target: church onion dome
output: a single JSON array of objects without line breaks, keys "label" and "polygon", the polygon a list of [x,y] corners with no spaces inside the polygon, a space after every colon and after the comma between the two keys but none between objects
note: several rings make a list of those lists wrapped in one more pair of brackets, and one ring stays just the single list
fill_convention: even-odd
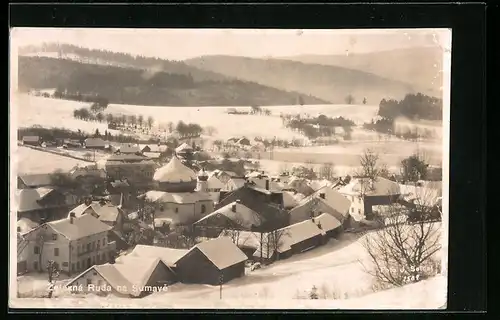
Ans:
[{"label": "church onion dome", "polygon": [[170,162],[156,171],[153,177],[154,180],[160,183],[181,183],[195,181],[197,178],[196,173],[191,169],[184,165],[178,158],[174,156],[170,161]]}]

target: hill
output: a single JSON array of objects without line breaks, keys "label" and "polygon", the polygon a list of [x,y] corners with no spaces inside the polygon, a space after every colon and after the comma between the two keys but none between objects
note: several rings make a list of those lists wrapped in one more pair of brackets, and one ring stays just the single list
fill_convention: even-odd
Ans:
[{"label": "hill", "polygon": [[[261,84],[233,79],[180,64],[165,62],[165,68],[161,66],[153,69],[142,69],[136,65],[132,67],[123,65],[118,66],[108,61],[106,64],[78,57],[79,61],[74,57],[61,59],[44,56],[20,56],[18,61],[19,83],[19,89],[24,92],[34,89],[56,88],[84,94],[97,94],[106,98],[112,103],[158,106],[215,106],[286,105],[295,104],[300,99],[306,104],[326,104],[328,101],[295,92],[288,92],[274,88],[267,87]],[[174,71],[172,65],[177,65],[179,69]]]},{"label": "hill", "polygon": [[336,104],[345,102],[348,95],[354,96],[354,103],[361,103],[366,96],[369,104],[378,104],[382,98],[391,98],[398,99],[403,98],[405,94],[415,92],[416,88],[404,82],[386,79],[377,75],[362,71],[350,69],[343,67],[314,64],[278,59],[264,59],[230,56],[205,56],[197,58],[186,60],[187,64],[204,70],[211,71],[242,80],[251,81],[264,85],[288,91],[295,91],[316,96]]},{"label": "hill", "polygon": [[352,53],[348,55],[301,55],[281,58],[299,62],[342,67],[372,73],[390,79],[406,82],[411,84],[420,89],[424,93],[438,97],[441,97],[440,90],[442,82],[443,52],[439,47],[420,47],[418,48],[390,50],[363,54]]}]

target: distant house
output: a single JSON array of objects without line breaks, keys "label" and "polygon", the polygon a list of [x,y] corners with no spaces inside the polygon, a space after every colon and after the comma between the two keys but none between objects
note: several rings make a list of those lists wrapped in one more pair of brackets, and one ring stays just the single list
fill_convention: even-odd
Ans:
[{"label": "distant house", "polygon": [[124,144],[115,148],[115,153],[126,154],[136,154],[141,152],[141,151],[138,145],[132,144]]},{"label": "distant house", "polygon": [[207,192],[220,192],[224,187],[224,183],[218,179],[215,175],[209,175],[209,177],[207,181]]},{"label": "distant house", "polygon": [[156,168],[156,165],[154,161],[142,155],[136,154],[112,154],[106,158],[99,160],[97,163],[98,168],[105,170],[109,179],[116,180],[121,180],[126,179],[137,185],[148,185],[152,182],[154,173]]},{"label": "distant house", "polygon": [[99,138],[86,138],[84,142],[84,147],[87,149],[101,149],[101,150],[105,149],[106,145],[106,143],[103,139]]},{"label": "distant house", "polygon": [[250,146],[251,144],[249,139],[244,137],[240,139],[237,142],[238,144],[246,146]]},{"label": "distant house", "polygon": [[263,218],[264,222],[258,228],[258,230],[272,230],[289,225],[289,217],[288,212],[284,210],[283,195],[282,193],[276,193],[271,191],[250,186],[245,186],[230,192],[221,192],[220,202],[215,207],[215,211],[227,205],[239,200],[242,205],[256,212]]},{"label": "distant house", "polygon": [[245,263],[247,256],[230,240],[226,238],[217,238],[211,240],[205,241],[196,245],[176,263],[178,275],[182,283],[192,283],[218,285],[222,283],[226,283],[238,277],[244,276],[245,272]]},{"label": "distant house", "polygon": [[284,188],[286,188],[285,184],[278,182],[268,178],[248,178],[248,183],[249,185],[253,185],[259,188],[277,192],[281,192]]},{"label": "distant house", "polygon": [[82,147],[82,143],[79,142],[81,141],[69,139],[65,139],[63,142],[63,148],[80,148]]},{"label": "distant house", "polygon": [[[136,298],[143,297],[154,292],[160,292],[166,289],[167,286],[175,282],[175,274],[160,258],[151,258],[123,257],[123,259],[112,264],[95,265],[86,270],[70,281],[65,287],[76,293],[84,293],[101,291],[102,295],[114,295],[120,297],[129,297]],[[105,288],[109,287],[109,291],[105,289],[99,290],[99,288]],[[142,267],[138,268],[139,264]]]},{"label": "distant house", "polygon": [[393,181],[378,176],[374,181],[368,178],[354,178],[346,185],[337,190],[351,201],[350,215],[354,220],[358,222],[364,219],[371,220],[373,217],[373,206],[384,205],[388,205],[399,202],[401,192],[399,184]]},{"label": "distant house", "polygon": [[75,208],[69,212],[68,217],[73,214],[76,218],[84,215],[89,214],[93,216],[112,228],[112,230],[119,231],[119,232],[123,231],[123,224],[127,217],[123,210],[117,206],[108,203],[104,204],[100,204],[99,202],[94,202],[90,204],[84,203]]},{"label": "distant house", "polygon": [[330,206],[328,204],[323,198],[309,197],[299,202],[299,205],[289,211],[290,219],[290,224],[298,223],[303,221],[308,220],[323,213],[327,213],[331,215],[341,222],[343,222],[345,218],[343,214],[339,212]]},{"label": "distant house", "polygon": [[226,205],[205,216],[196,222],[194,224],[203,237],[218,237],[224,229],[233,229],[250,231],[262,224],[264,220],[258,213],[242,204],[238,201]]},{"label": "distant house", "polygon": [[18,176],[17,182],[18,184],[17,188],[19,189],[34,188],[43,187],[47,187],[52,185],[52,181],[51,176],[50,174],[25,174],[27,175],[22,175]]},{"label": "distant house", "polygon": [[41,142],[41,137],[37,136],[23,136],[21,141],[23,145],[40,146]]},{"label": "distant house", "polygon": [[168,146],[159,144],[148,144],[146,145],[139,145],[140,149],[140,151],[144,153],[147,152],[162,153],[167,151],[168,150]]},{"label": "distant house", "polygon": [[[246,179],[242,178],[230,178],[224,185],[224,187],[220,190],[227,191],[233,191],[238,189],[242,187],[246,184]],[[220,180],[219,180],[219,181],[223,182]]]},{"label": "distant house", "polygon": [[90,215],[85,215],[79,218],[71,217],[43,224],[36,228],[22,235],[22,240],[18,245],[18,261],[26,261],[27,271],[44,271],[48,260],[53,260],[61,271],[65,273],[70,274],[86,269],[93,265],[108,262],[111,257],[115,255],[115,243],[107,241],[108,233],[111,228],[97,219]]},{"label": "distant house", "polygon": [[177,154],[181,154],[190,153],[194,151],[192,147],[186,143],[182,143],[180,146],[175,149],[175,151]]},{"label": "distant house", "polygon": [[311,187],[306,179],[299,178],[294,176],[292,176],[288,181],[287,185],[285,186],[283,190],[294,191],[305,195],[308,196],[312,194],[316,191]]},{"label": "distant house", "polygon": [[40,188],[21,189],[16,191],[15,198],[15,204],[17,207],[17,215],[18,219],[25,218],[29,219],[37,223],[41,223],[56,220],[65,217],[70,207],[74,205],[75,201],[76,200],[55,189],[46,187],[38,187]]},{"label": "distant house", "polygon": [[161,153],[157,152],[142,152],[143,155],[152,160],[157,161],[161,158]]}]

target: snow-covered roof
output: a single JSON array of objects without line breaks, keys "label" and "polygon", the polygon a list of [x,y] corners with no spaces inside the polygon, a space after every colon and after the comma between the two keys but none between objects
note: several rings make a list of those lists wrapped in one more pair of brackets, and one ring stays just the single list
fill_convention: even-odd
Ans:
[{"label": "snow-covered roof", "polygon": [[18,220],[17,223],[18,232],[23,233],[25,233],[39,226],[39,224],[27,218],[22,218]]},{"label": "snow-covered roof", "polygon": [[178,158],[174,156],[166,165],[158,169],[155,173],[153,177],[154,180],[159,182],[176,183],[185,182],[189,182],[197,179],[196,173],[191,169],[184,165]]},{"label": "snow-covered roof", "polygon": [[214,175],[210,175],[210,176],[207,181],[208,187],[208,188],[213,189],[220,189],[224,188],[224,183],[223,183]]},{"label": "snow-covered roof", "polygon": [[345,216],[346,216],[349,210],[352,202],[348,199],[338,191],[335,190],[330,187],[322,187],[310,196],[305,198],[299,202],[299,205],[304,204],[308,201],[313,198],[321,198],[323,194],[325,203],[329,205],[329,206]]},{"label": "snow-covered roof", "polygon": [[401,192],[399,184],[395,182],[381,177],[378,177],[373,181],[367,178],[354,178],[346,185],[337,190],[339,193],[350,195],[356,195],[363,194],[367,196],[386,196],[399,195]]},{"label": "snow-covered roof", "polygon": [[326,232],[336,229],[341,226],[341,222],[338,220],[333,216],[327,213],[322,213],[322,214],[316,217],[314,217],[314,221],[318,226],[322,230]]},{"label": "snow-covered roof", "polygon": [[261,225],[262,221],[261,217],[258,213],[238,202],[234,201],[218,209],[202,218],[195,223],[198,224],[208,220],[209,219],[220,215],[224,216],[234,222],[235,224],[248,229],[253,226],[257,226]]},{"label": "snow-covered roof", "polygon": [[176,193],[160,191],[152,190],[145,193],[145,198],[151,202],[172,203],[180,203],[178,204],[187,203],[194,203],[200,201],[212,201],[209,193],[201,192],[182,192]]},{"label": "snow-covered roof", "polygon": [[220,270],[226,269],[226,268],[247,260],[247,256],[228,238],[221,237],[199,243],[194,247],[190,250],[197,248],[201,252]]},{"label": "snow-covered roof", "polygon": [[47,223],[50,226],[55,230],[70,240],[76,240],[96,234],[104,232],[111,230],[111,227],[110,227],[91,215],[86,214],[80,217],[76,217],[73,219],[73,223],[71,223],[71,219],[67,218]]},{"label": "snow-covered roof", "polygon": [[183,143],[175,149],[175,152],[179,153],[189,151],[193,150],[191,149],[193,148],[186,143]]},{"label": "snow-covered roof", "polygon": [[[34,189],[20,189],[16,190],[16,194],[15,195],[16,199],[17,211],[20,212],[24,212],[42,209],[51,206],[45,206],[40,203],[40,200],[44,199],[48,195],[53,192],[58,192],[53,189],[45,187],[41,187]],[[53,206],[56,207],[56,205]]]},{"label": "snow-covered roof", "polygon": [[153,246],[145,245],[136,245],[132,251],[128,256],[142,258],[159,258],[168,266],[175,266],[176,262],[180,259],[186,254],[188,253],[189,249],[174,249],[170,248]]}]

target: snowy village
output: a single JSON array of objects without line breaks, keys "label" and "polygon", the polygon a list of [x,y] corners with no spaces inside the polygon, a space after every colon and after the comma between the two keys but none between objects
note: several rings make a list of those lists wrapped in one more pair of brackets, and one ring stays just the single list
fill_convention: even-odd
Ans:
[{"label": "snowy village", "polygon": [[[101,83],[100,88],[71,80],[78,71],[90,78],[107,77],[98,68],[119,72],[146,67],[149,57],[122,58],[128,55],[67,45],[19,52],[19,70],[27,74],[33,69],[52,73],[45,65],[57,66],[59,74],[74,64],[69,82],[19,77],[20,87],[11,104],[18,123],[16,142],[11,148],[11,179],[12,189],[10,202],[11,240],[17,235],[15,272],[17,299],[59,307],[58,301],[90,301],[112,305],[166,306],[177,301],[216,301],[224,301],[233,308],[248,306],[244,301],[294,301],[330,301],[329,306],[345,308],[390,302],[403,304],[417,296],[445,302],[446,289],[443,233],[444,205],[442,100],[429,93],[402,92],[397,100],[390,94],[369,92],[343,95],[340,102],[318,93],[318,101],[307,101],[315,97],[302,95],[267,103],[215,103],[202,107],[176,99],[157,105],[129,96],[128,86],[120,99],[113,95],[112,85]],[[196,83],[197,72],[207,72],[198,65],[189,63],[184,66]],[[166,80],[179,81],[173,71],[162,75]],[[249,84],[233,80],[233,86]]]}]

